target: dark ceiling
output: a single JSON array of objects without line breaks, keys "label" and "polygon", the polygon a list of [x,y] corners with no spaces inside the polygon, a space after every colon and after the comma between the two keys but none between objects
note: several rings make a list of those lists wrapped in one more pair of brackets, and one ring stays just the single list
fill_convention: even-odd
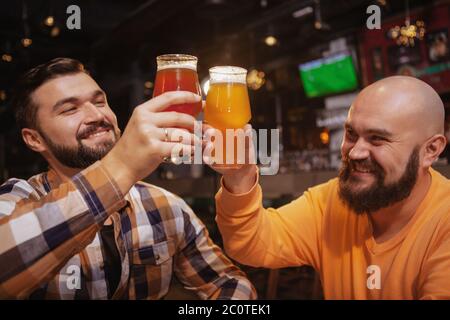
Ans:
[{"label": "dark ceiling", "polygon": [[[291,13],[308,6],[315,7],[315,0],[117,0],[75,1],[71,0],[30,0],[24,1],[5,1],[0,12],[0,48],[1,52],[12,51],[13,62],[0,62],[0,86],[9,87],[17,74],[32,66],[57,56],[72,56],[89,64],[100,72],[105,69],[128,69],[131,61],[138,59],[142,68],[150,71],[155,68],[155,56],[161,53],[176,52],[193,53],[200,58],[200,66],[208,67],[214,64],[230,63],[246,66],[268,64],[274,60],[294,53],[298,55],[306,54],[308,48],[359,27],[365,23],[367,6],[384,1],[366,0],[320,0],[320,6],[323,20],[331,30],[315,30],[314,25],[314,12],[302,18],[294,18]],[[81,10],[81,30],[68,30],[65,26],[67,17],[66,8],[72,4],[78,5]],[[404,11],[404,0],[387,0],[387,5],[383,7],[383,17]],[[53,15],[61,30],[60,36],[53,38],[49,36],[49,28],[44,26],[43,21],[47,15]],[[29,48],[22,48],[20,41],[24,34],[24,25],[28,25],[33,43]],[[279,38],[278,45],[268,48],[262,40],[270,32]],[[432,1],[410,0],[411,8]],[[26,7],[26,21],[22,18]]]}]

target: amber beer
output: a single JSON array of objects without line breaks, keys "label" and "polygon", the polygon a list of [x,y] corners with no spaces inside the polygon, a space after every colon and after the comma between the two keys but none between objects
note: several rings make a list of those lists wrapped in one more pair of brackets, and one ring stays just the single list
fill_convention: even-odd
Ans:
[{"label": "amber beer", "polygon": [[[226,129],[239,129],[244,127],[251,119],[251,113],[246,81],[247,70],[239,67],[227,66],[214,67],[209,70],[210,76],[210,87],[207,95],[204,116],[205,122],[222,132],[223,140],[223,160],[215,159],[217,163],[222,163],[222,166],[233,167],[237,166],[237,137],[234,138],[234,150],[226,150]],[[227,152],[234,152],[234,161],[231,165],[226,163],[226,156]]]},{"label": "amber beer", "polygon": [[[201,95],[201,91],[197,73],[197,59],[195,56],[180,54],[169,54],[165,55],[157,56],[157,71],[154,88],[153,97],[160,95],[165,92],[172,91],[189,91]],[[189,114],[195,117],[202,109],[201,101],[196,103],[182,104],[173,105],[167,108],[165,111],[174,111]]]}]

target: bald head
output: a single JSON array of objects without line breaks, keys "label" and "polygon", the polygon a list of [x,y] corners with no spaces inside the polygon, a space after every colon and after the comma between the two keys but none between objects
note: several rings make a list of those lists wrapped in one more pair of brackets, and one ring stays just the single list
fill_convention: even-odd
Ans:
[{"label": "bald head", "polygon": [[392,76],[378,81],[365,88],[358,96],[352,108],[354,112],[359,108],[363,111],[369,114],[376,113],[383,116],[386,125],[400,126],[405,130],[413,130],[417,134],[425,139],[436,134],[444,134],[444,123],[445,115],[442,100],[433,88],[424,82],[416,78],[404,76]]}]

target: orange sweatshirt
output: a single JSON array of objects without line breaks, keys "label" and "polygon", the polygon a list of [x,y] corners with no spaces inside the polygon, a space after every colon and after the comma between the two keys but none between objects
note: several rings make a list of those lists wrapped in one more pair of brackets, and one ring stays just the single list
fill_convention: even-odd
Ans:
[{"label": "orange sweatshirt", "polygon": [[358,215],[347,208],[340,199],[337,192],[338,184],[337,178],[309,189],[301,197],[278,209],[264,209],[262,205],[262,192],[258,181],[248,193],[236,195],[229,192],[222,186],[216,196],[217,215],[216,219],[223,238],[226,252],[233,258],[241,263],[256,267],[277,268],[306,265],[311,265],[320,275],[326,299],[450,299],[450,181],[434,170],[430,169],[432,180],[430,188],[414,216],[402,230],[392,238],[382,243],[376,243],[372,235],[370,221],[365,214]]}]

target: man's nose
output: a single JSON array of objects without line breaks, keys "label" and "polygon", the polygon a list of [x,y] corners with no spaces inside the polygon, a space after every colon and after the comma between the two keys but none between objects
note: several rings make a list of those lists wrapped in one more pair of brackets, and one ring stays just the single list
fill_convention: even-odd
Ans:
[{"label": "man's nose", "polygon": [[365,141],[361,138],[359,138],[354,145],[350,150],[348,155],[351,160],[361,160],[369,158],[370,153],[369,151],[369,147]]},{"label": "man's nose", "polygon": [[93,104],[89,102],[88,102],[84,105],[85,113],[85,121],[86,123],[97,122],[104,120],[104,114],[100,111],[98,107],[97,107]]}]

